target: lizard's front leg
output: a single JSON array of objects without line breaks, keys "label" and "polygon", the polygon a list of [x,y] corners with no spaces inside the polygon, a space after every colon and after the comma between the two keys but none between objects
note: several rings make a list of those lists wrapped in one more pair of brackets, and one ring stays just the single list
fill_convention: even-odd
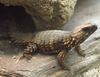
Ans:
[{"label": "lizard's front leg", "polygon": [[85,57],[84,50],[81,49],[80,45],[76,45],[78,46],[75,46],[75,49],[79,55]]},{"label": "lizard's front leg", "polygon": [[69,67],[65,66],[64,62],[65,58],[65,57],[67,54],[68,53],[64,50],[62,50],[62,52],[61,50],[57,56],[58,64],[63,68],[61,69],[70,70]]},{"label": "lizard's front leg", "polygon": [[35,53],[37,49],[37,48],[36,44],[32,43],[29,43],[29,44],[25,50],[24,48],[23,56],[20,57],[20,59],[27,58],[25,59],[30,60],[31,59],[33,54],[35,54]]}]

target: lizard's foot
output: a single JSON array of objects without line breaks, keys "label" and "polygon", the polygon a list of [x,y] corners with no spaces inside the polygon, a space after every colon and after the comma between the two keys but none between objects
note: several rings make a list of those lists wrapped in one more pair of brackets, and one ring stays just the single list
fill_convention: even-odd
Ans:
[{"label": "lizard's foot", "polygon": [[85,57],[87,55],[83,53],[83,54],[80,55],[83,57]]},{"label": "lizard's foot", "polygon": [[81,45],[77,45],[76,47],[75,45],[75,49],[79,55],[85,57],[85,53],[83,52],[86,50],[82,50],[80,46]]},{"label": "lizard's foot", "polygon": [[18,59],[16,61],[17,64],[20,60],[24,59],[29,60],[33,57],[31,55],[23,56],[25,55],[22,56]]},{"label": "lizard's foot", "polygon": [[29,60],[33,57],[31,56],[33,55],[23,54],[24,55],[20,57],[20,60],[24,59]]},{"label": "lizard's foot", "polygon": [[23,57],[22,55],[20,58],[21,59],[26,58],[24,59],[30,60],[31,59],[33,54],[35,54],[37,48],[35,44],[31,43],[30,42],[26,49],[24,49]]},{"label": "lizard's foot", "polygon": [[25,58],[28,60],[30,60],[32,57],[32,55],[27,55]]},{"label": "lizard's foot", "polygon": [[84,52],[83,54],[84,50],[81,50],[79,54],[80,56],[85,57],[86,55]]}]

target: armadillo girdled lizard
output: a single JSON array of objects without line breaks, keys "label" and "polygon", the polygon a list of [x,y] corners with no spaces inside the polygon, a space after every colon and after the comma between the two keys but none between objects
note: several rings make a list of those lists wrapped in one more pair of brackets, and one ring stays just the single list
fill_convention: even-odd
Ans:
[{"label": "armadillo girdled lizard", "polygon": [[21,59],[24,58],[30,59],[34,53],[35,54],[36,52],[40,53],[51,54],[55,53],[58,54],[57,57],[58,62],[60,66],[64,69],[69,69],[67,68],[69,67],[65,66],[64,61],[66,55],[68,51],[72,49],[74,47],[78,53],[80,55],[84,56],[84,55],[81,49],[80,44],[86,40],[90,35],[96,31],[97,27],[95,24],[89,23],[85,23],[87,24],[84,24],[75,28],[72,32],[65,31],[61,30],[50,30],[38,32],[33,34],[33,35],[30,40],[22,42],[20,40],[20,43],[28,43],[27,48],[28,49],[25,49],[22,57],[21,58]]}]

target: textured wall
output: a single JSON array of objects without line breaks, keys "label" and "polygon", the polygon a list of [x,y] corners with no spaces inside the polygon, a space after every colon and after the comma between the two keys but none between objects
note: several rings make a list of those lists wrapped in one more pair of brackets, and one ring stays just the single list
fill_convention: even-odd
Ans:
[{"label": "textured wall", "polygon": [[15,5],[13,6],[19,5],[23,6],[26,10],[28,13],[32,15],[33,19],[35,22],[38,29],[52,29],[56,28],[61,27],[70,19],[73,14],[75,5],[77,1],[78,0],[0,0],[0,3],[2,3],[8,6],[11,5]]}]

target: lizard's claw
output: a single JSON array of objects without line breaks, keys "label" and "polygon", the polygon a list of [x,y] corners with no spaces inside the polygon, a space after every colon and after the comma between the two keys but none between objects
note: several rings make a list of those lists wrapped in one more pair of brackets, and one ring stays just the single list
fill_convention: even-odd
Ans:
[{"label": "lizard's claw", "polygon": [[84,52],[83,54],[84,50],[81,50],[80,56],[85,57],[87,55],[85,54]]},{"label": "lizard's claw", "polygon": [[24,59],[29,60],[33,57],[30,55],[26,55],[28,56],[22,56],[18,59],[16,61],[17,64],[20,60]]}]

